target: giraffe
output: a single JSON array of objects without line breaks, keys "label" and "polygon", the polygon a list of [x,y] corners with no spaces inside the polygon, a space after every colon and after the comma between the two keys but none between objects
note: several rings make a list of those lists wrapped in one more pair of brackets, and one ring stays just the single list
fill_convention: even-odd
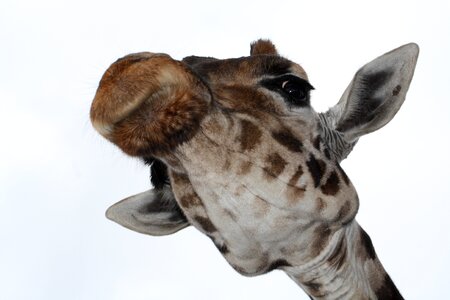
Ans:
[{"label": "giraffe", "polygon": [[310,92],[314,89],[302,67],[280,55],[271,40],[261,40],[251,43],[250,56],[230,59],[190,56],[178,61],[166,54],[145,52],[127,55],[113,63],[102,77],[91,107],[90,115],[93,126],[101,135],[119,147],[125,154],[142,159],[151,168],[151,178],[154,188],[127,198],[111,206],[105,214],[108,218],[134,231],[155,236],[171,234],[191,225],[207,235],[232,267],[244,276],[254,276],[281,269],[304,290],[311,299],[404,299],[378,259],[370,238],[355,219],[359,205],[358,195],[351,181],[340,166],[340,162],[347,157],[360,137],[382,127],[392,119],[403,103],[413,75],[419,52],[418,45],[411,43],[397,48],[368,63],[358,70],[337,104],[324,113],[317,113],[310,104]]}]

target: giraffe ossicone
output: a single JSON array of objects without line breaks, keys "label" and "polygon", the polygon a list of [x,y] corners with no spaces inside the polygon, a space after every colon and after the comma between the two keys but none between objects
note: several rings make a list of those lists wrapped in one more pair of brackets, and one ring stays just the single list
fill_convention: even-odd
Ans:
[{"label": "giraffe ossicone", "polygon": [[167,235],[192,225],[211,238],[226,260],[241,274],[252,276],[278,269],[285,271],[312,299],[403,299],[378,259],[369,237],[354,219],[360,203],[355,188],[338,163],[348,155],[359,138],[382,127],[394,117],[404,100],[413,76],[419,50],[416,44],[407,44],[377,58],[359,69],[336,105],[324,113],[316,113],[310,103],[310,92],[313,88],[301,66],[279,55],[274,45],[269,40],[259,40],[251,45],[251,56],[231,59],[191,56],[178,61],[165,54],[139,53],[126,56],[113,63],[103,75],[91,107],[91,120],[96,130],[128,155],[139,157],[151,167],[154,188],[116,203],[107,210],[108,218],[132,230],[151,235]]}]

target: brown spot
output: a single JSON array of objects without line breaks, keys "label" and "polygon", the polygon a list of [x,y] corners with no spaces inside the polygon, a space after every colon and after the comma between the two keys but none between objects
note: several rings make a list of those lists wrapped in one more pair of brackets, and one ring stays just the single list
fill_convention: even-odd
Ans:
[{"label": "brown spot", "polygon": [[346,201],[341,207],[339,210],[337,215],[335,219],[336,221],[340,221],[344,223],[344,224],[348,222],[347,218],[346,218],[351,210],[351,205],[350,201]]},{"label": "brown spot", "polygon": [[360,227],[360,248],[358,252],[360,257],[364,260],[366,259],[370,259],[372,260],[376,259],[376,253],[372,243],[371,239],[367,233]]},{"label": "brown spot", "polygon": [[295,186],[288,186],[286,191],[288,200],[292,203],[294,203],[302,199],[303,199],[305,191],[305,190],[306,189]]},{"label": "brown spot", "polygon": [[326,208],[327,205],[325,201],[320,197],[317,198],[318,210],[321,211],[325,208]]},{"label": "brown spot", "polygon": [[241,120],[241,133],[238,139],[240,143],[242,152],[243,151],[252,150],[255,146],[259,144],[261,139],[262,133],[260,129],[248,120]]},{"label": "brown spot", "polygon": [[325,184],[321,186],[321,188],[322,192],[326,195],[330,195],[332,196],[336,195],[339,190],[339,178],[334,170],[330,175]]},{"label": "brown spot", "polygon": [[341,238],[338,244],[333,251],[327,260],[330,265],[334,267],[338,270],[340,269],[346,260],[347,250],[347,244],[345,238]]},{"label": "brown spot", "polygon": [[326,224],[322,224],[317,226],[317,227],[314,231],[313,235],[315,238],[311,245],[311,253],[312,257],[315,257],[320,254],[327,244],[331,234],[331,229]]},{"label": "brown spot", "polygon": [[321,139],[319,134],[314,140],[313,144],[316,149],[320,151],[321,147]]},{"label": "brown spot", "polygon": [[193,206],[197,206],[202,204],[200,200],[197,195],[191,193],[189,194],[183,195],[180,199],[180,204],[183,208],[188,209]]},{"label": "brown spot", "polygon": [[326,166],[326,165],[322,160],[318,159],[316,159],[314,155],[310,153],[309,160],[307,161],[307,165],[310,173],[314,181],[315,188],[316,186],[317,188],[320,184],[321,179],[325,172]]},{"label": "brown spot", "polygon": [[272,132],[272,137],[279,143],[288,149],[293,152],[302,152],[302,148],[303,146],[302,142],[293,135],[289,130],[285,129],[285,130],[274,132]]},{"label": "brown spot", "polygon": [[303,174],[303,170],[302,165],[299,165],[296,171],[290,180],[287,189],[287,196],[289,201],[293,203],[294,203],[303,198],[305,190],[306,189],[302,188],[296,186],[299,179]]},{"label": "brown spot", "polygon": [[214,243],[218,250],[224,255],[228,254],[229,252],[229,250],[226,244],[225,243],[221,244],[218,243],[214,241]]},{"label": "brown spot", "polygon": [[170,177],[172,180],[174,184],[179,185],[189,185],[191,184],[189,179],[187,175],[186,174],[178,173],[173,171],[169,174],[171,175]]},{"label": "brown spot", "polygon": [[302,165],[299,165],[296,171],[292,177],[289,181],[289,185],[294,186],[295,186],[299,179],[303,174],[303,170]]},{"label": "brown spot", "polygon": [[194,221],[196,221],[201,228],[202,229],[207,233],[212,233],[217,231],[217,230],[213,223],[207,218],[200,216],[196,216],[195,218],[194,216]]},{"label": "brown spot", "polygon": [[279,176],[283,171],[287,163],[278,153],[272,153],[267,156],[266,159],[267,166],[263,169],[270,175],[269,177],[271,178]]},{"label": "brown spot", "polygon": [[249,173],[251,169],[252,165],[253,164],[249,161],[243,161],[245,162],[241,163],[240,167],[237,173],[239,175],[245,175]]},{"label": "brown spot", "polygon": [[382,284],[380,288],[375,291],[375,295],[377,296],[377,299],[396,300],[402,300],[404,299],[396,287],[392,280],[388,274],[385,274],[385,277]]},{"label": "brown spot", "polygon": [[330,160],[331,158],[331,156],[329,151],[326,147],[323,151],[326,157],[326,158]]},{"label": "brown spot", "polygon": [[397,85],[394,89],[392,93],[394,95],[392,96],[396,96],[400,93],[401,89],[401,86],[399,85]]}]

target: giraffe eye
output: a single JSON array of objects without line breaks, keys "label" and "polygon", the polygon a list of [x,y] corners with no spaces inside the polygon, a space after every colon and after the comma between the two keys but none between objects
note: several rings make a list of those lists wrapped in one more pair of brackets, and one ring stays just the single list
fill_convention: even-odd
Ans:
[{"label": "giraffe eye", "polygon": [[281,86],[283,91],[288,94],[291,98],[296,100],[297,101],[302,101],[306,100],[308,91],[303,88],[304,87],[295,82],[290,80],[286,81],[284,81]]},{"label": "giraffe eye", "polygon": [[300,106],[304,106],[309,105],[309,94],[310,90],[314,89],[312,85],[307,81],[303,79],[293,75],[285,75],[271,79],[267,79],[262,82],[263,86],[269,89],[277,92],[281,94],[290,105]]}]

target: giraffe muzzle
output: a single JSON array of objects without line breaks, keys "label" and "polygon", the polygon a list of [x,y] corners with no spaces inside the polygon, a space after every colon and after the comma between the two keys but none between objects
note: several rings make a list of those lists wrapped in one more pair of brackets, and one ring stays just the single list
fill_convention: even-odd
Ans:
[{"label": "giraffe muzzle", "polygon": [[210,106],[211,96],[207,86],[183,63],[175,60],[165,54],[157,54],[145,52],[125,56],[111,65],[104,74],[101,80],[91,107],[90,116],[94,128],[104,137],[115,144],[130,156],[161,155],[172,150],[178,145],[191,138],[197,130],[203,117],[207,114]]}]

